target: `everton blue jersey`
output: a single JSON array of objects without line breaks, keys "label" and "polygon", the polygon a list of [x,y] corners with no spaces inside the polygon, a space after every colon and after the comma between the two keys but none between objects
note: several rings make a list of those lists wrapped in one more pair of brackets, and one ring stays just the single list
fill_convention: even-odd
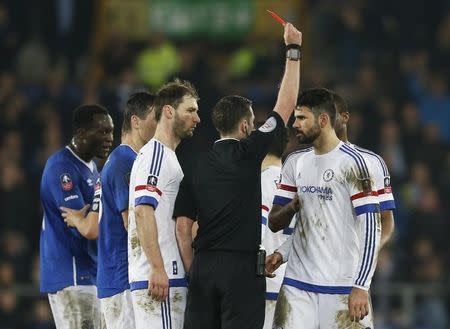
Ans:
[{"label": "everton blue jersey", "polygon": [[97,274],[98,284],[98,298],[104,298],[109,297],[119,293],[129,288],[128,271],[127,238],[127,231],[125,230],[121,213],[128,209],[129,191],[129,181],[131,169],[136,156],[135,152],[129,145],[121,144],[110,155],[102,171],[101,178],[102,185],[101,210],[99,226],[98,249],[98,270]]},{"label": "everton blue jersey", "polygon": [[68,146],[53,154],[47,161],[42,177],[40,188],[41,201],[44,214],[40,238],[40,292],[53,293],[69,286],[84,285],[92,285],[96,283],[96,241],[90,241],[80,235],[76,228],[68,228],[63,219],[60,210],[61,206],[77,209],[81,209],[85,205],[93,202],[95,184],[99,178],[99,174],[93,161],[86,163],[74,153]]}]

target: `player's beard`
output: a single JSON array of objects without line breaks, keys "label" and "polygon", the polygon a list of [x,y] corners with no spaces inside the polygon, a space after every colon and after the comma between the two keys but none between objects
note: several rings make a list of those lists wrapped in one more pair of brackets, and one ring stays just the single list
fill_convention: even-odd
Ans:
[{"label": "player's beard", "polygon": [[307,132],[304,132],[303,130],[302,134],[297,136],[298,140],[300,144],[311,144],[320,136],[321,130],[319,124],[316,122],[312,128]]},{"label": "player's beard", "polygon": [[180,139],[180,140],[185,138],[192,137],[193,135],[193,130],[189,127],[189,123],[186,122],[182,120],[179,116],[177,112],[175,112],[174,121],[174,133],[176,137]]}]

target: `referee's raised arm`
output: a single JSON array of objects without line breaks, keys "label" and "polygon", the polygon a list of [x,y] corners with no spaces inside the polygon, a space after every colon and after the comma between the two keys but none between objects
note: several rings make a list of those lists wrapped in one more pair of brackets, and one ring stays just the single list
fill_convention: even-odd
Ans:
[{"label": "referee's raised arm", "polygon": [[285,71],[278,94],[278,98],[274,108],[274,111],[278,113],[286,125],[290,117],[296,104],[299,91],[300,81],[300,76],[299,72],[300,68],[302,33],[295,28],[291,23],[286,23],[284,27],[284,39],[286,46],[286,62]]}]

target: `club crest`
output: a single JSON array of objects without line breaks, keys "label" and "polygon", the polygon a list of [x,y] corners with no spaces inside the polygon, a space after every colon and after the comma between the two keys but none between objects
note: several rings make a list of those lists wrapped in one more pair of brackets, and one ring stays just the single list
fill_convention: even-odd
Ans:
[{"label": "club crest", "polygon": [[65,191],[70,191],[73,187],[73,182],[69,174],[67,173],[65,173],[60,176],[60,180],[62,188]]}]

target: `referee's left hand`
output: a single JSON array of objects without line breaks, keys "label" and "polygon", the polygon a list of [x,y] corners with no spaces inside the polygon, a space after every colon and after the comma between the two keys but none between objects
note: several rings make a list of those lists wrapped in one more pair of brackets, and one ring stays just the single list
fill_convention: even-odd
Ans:
[{"label": "referee's left hand", "polygon": [[169,285],[169,280],[164,267],[159,269],[157,268],[153,268],[150,275],[149,280],[148,289],[148,293],[154,300],[158,301],[163,302],[167,299],[168,295]]}]

